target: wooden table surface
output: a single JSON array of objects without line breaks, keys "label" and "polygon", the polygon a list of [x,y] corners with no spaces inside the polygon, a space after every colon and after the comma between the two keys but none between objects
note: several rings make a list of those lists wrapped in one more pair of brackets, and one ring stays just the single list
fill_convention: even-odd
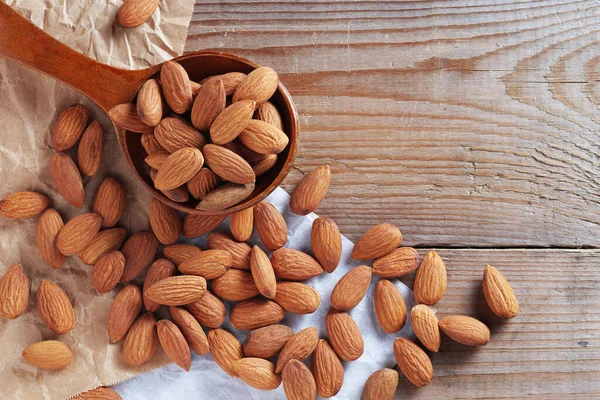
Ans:
[{"label": "wooden table surface", "polygon": [[[375,223],[390,222],[400,226],[407,244],[418,247],[421,254],[435,247],[447,262],[449,288],[437,308],[440,315],[465,312],[490,324],[493,339],[485,348],[469,349],[445,340],[439,353],[432,356],[435,378],[429,386],[418,390],[401,377],[397,398],[489,398],[584,399],[600,397],[600,151],[598,133],[600,126],[600,5],[597,1],[542,0],[446,1],[328,0],[296,1],[239,0],[235,1],[198,0],[189,31],[186,50],[215,49],[235,53],[276,69],[296,101],[301,119],[301,145],[295,168],[283,185],[288,191],[307,172],[319,164],[330,164],[333,175],[328,196],[316,213],[334,218],[345,235],[354,240]],[[485,264],[497,265],[511,282],[521,304],[521,315],[506,323],[491,317],[481,293],[481,277]]]}]

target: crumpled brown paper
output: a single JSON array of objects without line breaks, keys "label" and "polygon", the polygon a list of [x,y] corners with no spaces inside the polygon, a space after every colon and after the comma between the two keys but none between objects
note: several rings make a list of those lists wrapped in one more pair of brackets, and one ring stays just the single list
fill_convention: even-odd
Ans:
[{"label": "crumpled brown paper", "polygon": [[[24,220],[8,220],[0,217],[0,277],[12,264],[21,263],[32,282],[29,305],[25,314],[14,320],[0,320],[0,399],[65,399],[98,386],[111,384],[168,363],[160,349],[153,361],[138,369],[127,368],[121,361],[120,344],[109,345],[106,326],[108,311],[116,291],[100,296],[91,284],[91,266],[85,265],[75,257],[68,258],[62,270],[54,270],[43,262],[36,245],[35,236],[36,218]],[[0,198],[16,191],[33,190],[47,194],[65,221],[80,213],[89,211],[97,188],[104,177],[113,175],[123,183],[128,193],[126,211],[119,224],[131,233],[149,228],[147,213],[150,196],[128,173],[111,124],[105,114],[91,102],[70,88],[14,62],[0,58]],[[8,4],[52,36],[79,51],[101,62],[128,69],[141,69],[182,54],[195,0],[163,1],[150,21],[138,28],[127,30],[114,21],[121,0],[103,0],[87,1],[7,0]],[[105,131],[106,142],[102,168],[92,179],[85,180],[86,206],[82,211],[67,204],[55,190],[48,168],[53,151],[49,146],[51,125],[60,111],[75,103],[82,103],[91,110],[91,119],[98,119]],[[45,326],[36,307],[36,290],[43,279],[53,280],[66,291],[74,305],[77,321],[76,329],[65,335],[57,336]],[[66,369],[58,371],[43,371],[26,363],[21,356],[23,349],[37,341],[55,339],[66,343],[74,352],[73,362]]]}]

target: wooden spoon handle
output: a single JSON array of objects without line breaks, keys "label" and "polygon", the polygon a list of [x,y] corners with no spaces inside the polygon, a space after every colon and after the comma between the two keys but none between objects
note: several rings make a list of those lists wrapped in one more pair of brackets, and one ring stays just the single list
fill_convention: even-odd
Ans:
[{"label": "wooden spoon handle", "polygon": [[156,66],[143,70],[127,71],[103,64],[91,59],[72,49],[45,33],[27,20],[9,6],[0,0],[0,56],[16,61],[28,67],[50,76],[70,86],[88,97],[106,111],[118,104],[130,102],[143,82],[160,67]]}]

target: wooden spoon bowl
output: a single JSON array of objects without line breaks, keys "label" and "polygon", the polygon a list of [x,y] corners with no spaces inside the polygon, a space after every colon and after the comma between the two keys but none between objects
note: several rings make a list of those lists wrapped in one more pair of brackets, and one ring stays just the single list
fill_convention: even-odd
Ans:
[{"label": "wooden spoon bowl", "polygon": [[[123,70],[100,63],[81,54],[46,34],[0,0],[0,56],[11,59],[54,78],[72,87],[92,100],[106,112],[116,105],[133,101],[139,89],[146,80],[158,77],[161,65],[157,65],[141,70]],[[154,187],[144,160],[147,154],[142,146],[139,133],[129,132],[115,126],[121,149],[127,161],[131,171],[146,189],[150,191],[155,198],[175,209],[188,213],[206,215],[227,214],[253,206],[266,198],[276,187],[280,185],[289,172],[293,164],[298,145],[298,115],[294,104],[289,93],[281,83],[271,100],[281,114],[284,131],[289,138],[289,145],[278,157],[276,165],[266,173],[258,177],[253,193],[243,202],[222,211],[210,212],[196,209],[197,200],[179,204],[169,199]],[[209,51],[201,51],[183,55],[174,59],[184,67],[192,80],[197,82],[207,77],[234,71],[248,73],[260,65],[231,54]]]}]

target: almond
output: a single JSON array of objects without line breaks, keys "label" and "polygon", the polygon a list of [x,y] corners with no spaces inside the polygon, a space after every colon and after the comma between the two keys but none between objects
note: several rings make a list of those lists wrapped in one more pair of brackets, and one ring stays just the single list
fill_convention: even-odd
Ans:
[{"label": "almond", "polygon": [[330,182],[330,170],[328,165],[323,165],[314,169],[303,177],[297,185],[290,198],[290,210],[296,214],[301,215],[306,215],[314,211],[319,205],[326,195]]},{"label": "almond", "polygon": [[109,117],[116,126],[122,129],[133,132],[142,133],[150,133],[153,131],[153,127],[149,126],[142,122],[137,113],[137,108],[135,104],[129,103],[125,103],[114,106],[108,113]]},{"label": "almond", "polygon": [[77,216],[69,221],[62,227],[57,236],[56,241],[57,248],[63,255],[68,256],[72,255],[87,248],[96,237],[100,229],[101,221],[101,215],[93,213],[85,213]]},{"label": "almond", "polygon": [[270,250],[276,250],[284,246],[287,242],[287,225],[281,213],[271,204],[263,201],[254,207],[254,219],[257,232],[263,244]]},{"label": "almond", "polygon": [[159,304],[171,306],[177,306],[189,304],[197,300],[203,296],[206,290],[206,280],[202,277],[187,275],[176,276],[168,277],[153,284],[144,292],[144,296]]},{"label": "almond", "polygon": [[182,222],[178,211],[164,204],[155,198],[151,198],[149,217],[152,229],[158,241],[164,244],[171,244],[177,241],[182,232]]},{"label": "almond", "polygon": [[277,154],[270,154],[265,156],[255,163],[251,164],[254,171],[256,177],[260,176],[268,172],[274,167],[278,160]]},{"label": "almond", "polygon": [[161,152],[167,152],[160,144],[156,138],[153,132],[148,132],[141,135],[141,142],[143,147],[148,155]]},{"label": "almond", "polygon": [[483,279],[483,290],[486,301],[489,307],[495,315],[504,318],[514,318],[519,312],[519,306],[511,286],[499,270],[492,266],[487,265],[485,269]]},{"label": "almond", "polygon": [[107,387],[98,387],[98,388],[85,392],[71,399],[74,400],[122,400],[121,396],[116,392],[112,389]]},{"label": "almond", "polygon": [[230,150],[244,158],[248,163],[252,164],[257,162],[263,159],[266,156],[253,151],[249,149],[241,143],[235,142],[230,142],[222,145],[222,146]]},{"label": "almond", "polygon": [[237,377],[234,366],[235,362],[243,358],[244,356],[241,345],[237,339],[230,333],[222,329],[214,329],[208,332],[208,338],[211,354],[218,365],[228,374],[233,377]]},{"label": "almond", "polygon": [[365,266],[357,266],[345,274],[338,282],[335,286],[331,294],[331,305],[339,311],[348,311],[358,305],[365,295],[371,282],[372,275],[372,271],[371,267]]},{"label": "almond", "polygon": [[277,277],[283,279],[300,281],[301,280],[306,280],[321,274],[323,270],[318,262],[310,256],[300,251],[289,248],[284,248],[274,251],[271,257],[271,262],[274,270]]},{"label": "almond", "polygon": [[102,222],[101,227],[106,228],[111,227],[117,224],[123,213],[125,206],[125,192],[123,186],[115,179],[111,177],[107,177],[101,183],[96,194],[93,205],[93,212],[102,215]]},{"label": "almond", "polygon": [[240,139],[243,144],[250,149],[260,154],[278,154],[282,152],[288,144],[289,140],[288,136],[282,131],[269,123],[258,120],[250,120],[247,124],[244,130],[239,136]]},{"label": "almond", "polygon": [[61,342],[54,340],[47,340],[30,345],[22,353],[22,355],[27,362],[39,368],[50,370],[56,370],[63,369],[71,363],[73,355],[68,346]]},{"label": "almond", "polygon": [[49,198],[42,194],[34,192],[17,192],[9,195],[0,201],[0,215],[6,218],[17,219],[29,218],[37,215],[43,212],[50,204]]},{"label": "almond", "polygon": [[[170,261],[163,259],[159,259],[154,262],[148,271],[143,285],[143,291],[144,293],[155,283],[172,276],[175,274],[176,270],[175,266]],[[153,301],[148,297],[144,295],[143,301],[145,309],[151,312],[156,312],[161,305]]]},{"label": "almond", "polygon": [[314,400],[316,397],[316,383],[310,371],[301,361],[296,360],[292,360],[288,362],[283,370],[282,379],[284,391],[288,400]]},{"label": "almond", "polygon": [[96,235],[91,244],[81,251],[77,252],[77,255],[82,262],[86,264],[93,265],[102,254],[121,248],[126,238],[126,233],[125,229],[119,228],[113,228],[109,229],[103,230]]},{"label": "almond", "polygon": [[171,321],[163,319],[157,322],[157,332],[159,341],[167,356],[176,364],[188,372],[191,365],[191,357],[190,348],[181,330]]},{"label": "almond", "polygon": [[276,293],[274,300],[286,311],[296,314],[309,314],[315,312],[318,308],[320,304],[320,295],[315,289],[305,284],[298,282],[281,282],[277,282]]},{"label": "almond", "polygon": [[134,28],[139,26],[149,20],[159,5],[159,0],[124,0],[117,14],[118,20],[121,25],[127,28]]},{"label": "almond", "polygon": [[399,368],[409,381],[415,385],[421,387],[428,385],[433,377],[433,369],[431,361],[427,355],[418,345],[407,339],[403,338],[397,338],[394,343],[394,354]]},{"label": "almond", "polygon": [[268,359],[277,354],[294,334],[291,328],[284,325],[274,324],[251,331],[246,338],[243,347],[244,354],[249,357],[256,357]]},{"label": "almond", "polygon": [[374,294],[374,306],[377,319],[383,331],[390,334],[399,331],[404,327],[407,315],[406,305],[400,292],[396,286],[389,280],[382,279],[377,283]]},{"label": "almond", "polygon": [[430,305],[436,304],[442,298],[447,286],[447,278],[445,265],[441,257],[434,251],[430,251],[423,259],[419,268],[416,274],[413,288],[415,299],[418,303]]},{"label": "almond", "polygon": [[366,232],[362,236],[355,245],[352,252],[352,258],[359,260],[368,260],[382,257],[390,253],[402,243],[402,235],[399,229],[395,226],[391,224],[379,224],[371,228]]},{"label": "almond", "polygon": [[251,121],[256,105],[253,99],[232,104],[223,110],[216,118],[210,127],[210,136],[213,143],[220,145],[228,143],[232,141],[240,135],[250,120]]},{"label": "almond", "polygon": [[281,351],[281,352],[277,361],[275,372],[280,373],[288,362],[293,359],[302,361],[311,355],[315,349],[319,341],[319,336],[317,328],[313,327],[309,327],[299,331],[289,339]]},{"label": "almond", "polygon": [[219,179],[217,175],[208,168],[202,168],[191,180],[187,182],[187,188],[192,196],[197,199],[203,199],[206,195],[217,187],[219,183]]},{"label": "almond", "polygon": [[[183,185],[179,187],[171,190],[161,190],[161,193],[174,202],[183,203],[187,202],[189,199],[189,193],[185,186]],[[157,172],[155,169],[151,169],[150,174],[151,178],[154,182]]]},{"label": "almond", "polygon": [[79,208],[83,207],[85,196],[83,183],[79,170],[70,156],[64,153],[57,153],[50,159],[50,172],[54,183],[57,190],[69,204]]},{"label": "almond", "polygon": [[330,218],[319,217],[313,221],[311,233],[311,243],[313,254],[326,272],[331,273],[336,269],[341,259],[342,247],[342,241],[340,232],[336,223]]},{"label": "almond", "polygon": [[176,114],[184,114],[190,107],[192,103],[192,89],[188,74],[182,66],[176,62],[172,61],[167,61],[161,66],[160,79],[164,96],[167,103]]},{"label": "almond", "polygon": [[214,212],[223,210],[235,205],[250,196],[254,190],[255,184],[253,183],[242,185],[231,183],[227,183],[217,188],[206,195],[196,208],[205,211]]},{"label": "almond", "polygon": [[9,268],[0,281],[0,317],[10,319],[15,319],[25,312],[28,304],[30,285],[30,279],[23,273],[23,269],[21,265],[17,264]]},{"label": "almond", "polygon": [[271,67],[260,67],[249,73],[247,77],[240,83],[235,92],[232,99],[233,103],[245,100],[254,100],[258,104],[262,104],[271,98],[277,89],[279,82],[279,78],[276,72]]},{"label": "almond", "polygon": [[487,344],[490,338],[490,331],[488,327],[477,319],[471,317],[458,315],[454,315],[443,318],[439,322],[439,328],[449,337],[459,343],[471,346],[481,346]]},{"label": "almond", "polygon": [[277,283],[274,271],[268,256],[258,246],[254,246],[252,250],[250,262],[252,275],[257,288],[261,294],[267,298],[272,299],[276,296],[276,287]]},{"label": "almond", "polygon": [[320,397],[327,398],[332,397],[336,395],[342,387],[344,378],[344,368],[341,361],[329,343],[326,339],[320,339],[315,349],[312,362],[313,373],[315,380],[317,390]]},{"label": "almond", "polygon": [[367,379],[361,395],[360,400],[393,400],[398,384],[398,374],[394,369],[384,368],[375,372]]},{"label": "almond", "polygon": [[142,295],[140,289],[134,285],[127,285],[117,294],[111,306],[108,317],[108,331],[111,343],[117,342],[123,339],[138,316],[141,310],[142,304]]},{"label": "almond", "polygon": [[186,244],[176,244],[165,247],[163,251],[164,252],[164,256],[178,266],[186,260],[191,257],[201,253],[202,251],[201,249],[195,246]]},{"label": "almond", "polygon": [[168,157],[171,153],[164,151],[163,152],[159,152],[151,154],[145,158],[145,162],[152,168],[157,170],[160,169]]},{"label": "almond", "polygon": [[232,268],[247,270],[250,270],[250,265],[251,247],[247,244],[243,242],[236,242],[232,237],[227,234],[219,232],[214,232],[209,234],[207,242],[207,246],[212,249],[226,250],[232,255]]},{"label": "almond", "polygon": [[250,330],[280,322],[284,316],[284,310],[276,303],[272,301],[264,299],[250,299],[238,303],[230,310],[230,322],[235,328],[243,330]]},{"label": "almond", "polygon": [[95,263],[92,272],[92,283],[99,293],[106,293],[116,287],[123,272],[125,264],[125,259],[120,251],[115,250],[110,252],[102,254]]},{"label": "almond", "polygon": [[279,374],[275,373],[274,366],[272,362],[259,358],[246,357],[239,360],[234,363],[234,371],[237,377],[238,377],[252,387],[262,390],[273,390],[279,387],[281,383],[281,378]]},{"label": "almond", "polygon": [[438,324],[438,319],[434,311],[429,306],[421,304],[413,307],[410,314],[411,324],[416,336],[427,349],[433,352],[438,352],[441,342],[440,330]]},{"label": "almond", "polygon": [[37,294],[37,305],[42,318],[48,327],[57,334],[65,334],[75,328],[76,322],[74,310],[70,300],[66,293],[56,284],[47,280],[43,280],[38,289]]},{"label": "almond", "polygon": [[185,306],[186,309],[203,325],[209,328],[217,328],[221,326],[225,318],[227,311],[224,303],[219,298],[208,291],[206,291],[205,295],[198,300]]},{"label": "almond", "polygon": [[156,189],[163,190],[173,190],[184,184],[194,177],[200,170],[204,162],[204,159],[200,150],[196,148],[187,147],[189,148],[183,148],[171,154],[163,164],[161,168],[157,173],[154,181]]},{"label": "almond", "polygon": [[192,89],[192,96],[194,99],[197,95],[201,87],[201,84],[190,80],[190,84]]},{"label": "almond", "polygon": [[230,226],[232,234],[237,241],[243,242],[248,241],[251,237],[253,232],[254,226],[254,215],[253,206],[245,209],[231,214],[230,217]]},{"label": "almond", "polygon": [[163,103],[162,90],[160,84],[157,79],[149,79],[143,84],[138,93],[136,107],[137,113],[141,121],[145,124],[152,127],[157,126],[163,117]]},{"label": "almond", "polygon": [[191,115],[191,121],[195,128],[201,131],[208,131],[210,127],[218,115],[225,109],[226,103],[226,95],[224,86],[222,81],[218,79],[213,79],[203,84],[199,89],[192,108]]},{"label": "almond", "polygon": [[163,118],[156,127],[154,131],[155,136],[158,141],[165,150],[170,153],[174,153],[178,150],[188,147],[202,149],[206,143],[206,139],[193,126],[181,119],[168,117],[170,118]]},{"label": "almond", "polygon": [[83,175],[91,177],[98,171],[102,158],[104,142],[104,136],[102,128],[98,121],[93,121],[84,132],[78,147],[78,161],[80,169]]},{"label": "almond", "polygon": [[209,351],[208,339],[202,328],[197,320],[187,311],[182,308],[176,307],[170,307],[170,314],[173,321],[180,329],[191,349],[199,355],[206,355]]},{"label": "almond", "polygon": [[346,313],[338,312],[331,308],[326,317],[326,327],[328,336],[332,346],[335,350],[339,357],[346,361],[353,361],[359,358],[362,354],[364,350],[364,342],[360,330],[354,320]]},{"label": "almond", "polygon": [[64,225],[62,218],[56,209],[48,209],[42,213],[38,220],[36,228],[36,240],[38,248],[43,259],[48,265],[56,269],[61,268],[63,265],[66,257],[59,251],[56,245],[56,237]]},{"label": "almond", "polygon": [[395,249],[387,255],[376,259],[373,263],[373,273],[379,277],[391,279],[392,278],[399,278],[407,275],[416,269],[418,265],[418,254],[416,250],[410,247],[401,247]]},{"label": "almond", "polygon": [[283,130],[283,125],[280,113],[274,105],[270,102],[264,102],[257,107],[254,117],[255,118],[261,121],[263,121],[272,125],[280,130]]},{"label": "almond", "polygon": [[230,253],[224,250],[206,250],[193,256],[182,262],[179,266],[179,271],[183,274],[201,276],[208,280],[210,280],[218,278],[225,274],[230,267],[232,262],[232,258]]},{"label": "almond", "polygon": [[227,217],[227,215],[220,215],[208,216],[192,214],[188,214],[184,217],[183,226],[183,233],[186,238],[194,238],[205,234],[211,231],[221,224]]},{"label": "almond", "polygon": [[78,104],[69,107],[59,115],[52,128],[52,143],[53,147],[56,152],[62,152],[68,150],[74,146],[81,137],[87,124],[89,115],[89,111],[85,106]]},{"label": "almond", "polygon": [[239,72],[232,72],[214,76],[209,77],[202,81],[202,84],[206,84],[214,80],[221,80],[223,84],[226,96],[229,96],[233,94],[237,88],[238,85],[245,79],[247,75],[243,73]]},{"label": "almond", "polygon": [[146,231],[140,231],[131,236],[122,247],[121,251],[125,257],[126,262],[124,271],[120,281],[123,282],[129,282],[139,275],[144,270],[145,270],[154,258],[158,247],[158,242],[153,233]]},{"label": "almond", "polygon": [[158,343],[158,339],[156,325],[156,319],[152,313],[148,312],[143,314],[134,322],[126,336],[122,349],[123,358],[126,364],[138,367],[151,360],[155,353]]},{"label": "almond", "polygon": [[203,152],[208,167],[217,175],[224,180],[235,183],[244,184],[253,183],[255,180],[255,176],[251,166],[241,157],[235,153],[223,147],[211,144],[209,144],[204,147]]}]

